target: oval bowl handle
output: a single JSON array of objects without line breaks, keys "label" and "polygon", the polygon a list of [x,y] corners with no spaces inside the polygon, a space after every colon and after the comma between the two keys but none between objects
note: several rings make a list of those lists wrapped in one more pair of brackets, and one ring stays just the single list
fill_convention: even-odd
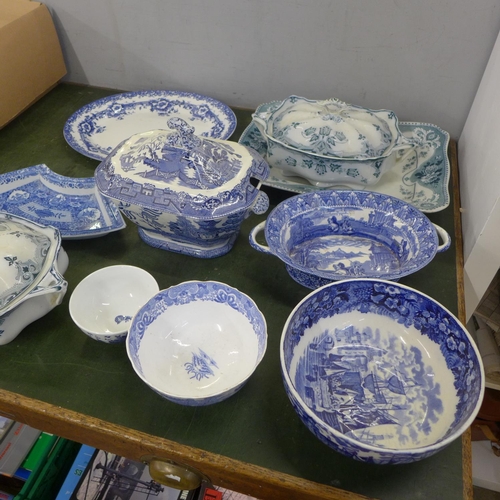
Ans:
[{"label": "oval bowl handle", "polygon": [[265,227],[266,221],[263,221],[256,226],[250,231],[249,236],[249,241],[251,246],[255,249],[259,251],[270,255],[274,255],[268,246],[261,244],[257,242],[256,237],[259,232],[263,231]]},{"label": "oval bowl handle", "polygon": [[436,232],[443,242],[443,244],[439,245],[438,246],[436,252],[438,253],[443,252],[449,249],[451,245],[451,238],[447,231],[438,225],[433,223],[432,223],[435,228]]}]

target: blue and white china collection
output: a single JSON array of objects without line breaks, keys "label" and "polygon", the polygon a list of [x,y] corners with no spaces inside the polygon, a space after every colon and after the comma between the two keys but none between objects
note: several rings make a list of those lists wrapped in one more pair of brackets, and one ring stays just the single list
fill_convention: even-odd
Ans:
[{"label": "blue and white china collection", "polygon": [[[483,365],[473,340],[455,316],[432,298],[396,281],[421,270],[451,245],[450,235],[424,214],[441,211],[449,205],[448,133],[429,123],[400,122],[393,111],[368,109],[335,99],[313,100],[295,96],[259,105],[238,141],[230,139],[236,127],[236,116],[229,106],[209,97],[185,92],[152,90],[117,94],[89,103],[68,118],[62,134],[76,152],[99,162],[92,178],[63,177],[43,163],[0,175],[0,345],[12,342],[25,327],[61,303],[69,286],[63,276],[70,262],[61,241],[102,237],[125,228],[127,219],[138,227],[139,242],[168,256],[171,251],[196,259],[223,259],[233,248],[246,217],[265,214],[270,206],[265,187],[290,194],[250,231],[246,245],[280,260],[306,295],[291,312],[283,328],[279,352],[284,390],[300,419],[318,439],[336,451],[360,461],[382,464],[408,463],[428,457],[457,439],[471,424],[481,405],[485,382]],[[135,375],[169,403],[199,407],[220,403],[238,392],[249,380],[266,354],[268,335],[265,316],[250,296],[222,281],[202,281],[200,276],[161,289],[153,275],[134,265],[108,265],[82,278],[69,296],[69,313],[76,327],[91,339],[110,344],[123,344]]]}]

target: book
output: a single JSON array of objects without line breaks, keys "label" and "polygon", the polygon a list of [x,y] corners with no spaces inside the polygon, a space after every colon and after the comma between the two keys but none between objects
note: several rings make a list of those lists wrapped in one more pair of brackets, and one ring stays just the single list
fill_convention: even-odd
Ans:
[{"label": "book", "polygon": [[26,457],[41,433],[40,431],[22,423],[14,422],[3,436],[0,442],[0,473],[12,476],[20,466]]},{"label": "book", "polygon": [[13,425],[15,421],[6,417],[0,416],[0,442],[2,441],[4,437],[8,432]]},{"label": "book", "polygon": [[71,498],[81,478],[85,472],[96,450],[95,448],[87,445],[81,445],[80,449],[77,454],[63,483],[55,500],[65,500]]},{"label": "book", "polygon": [[168,487],[157,482],[151,478],[147,464],[129,459],[84,445],[82,445],[80,451],[75,459],[55,500],[84,500],[112,498],[124,500],[144,500],[149,499],[168,500],[256,500],[251,497],[220,488],[209,483],[204,483],[198,488],[194,490],[181,490]]},{"label": "book", "polygon": [[142,500],[154,498],[158,500],[178,500],[179,491],[159,484],[153,480],[149,474],[149,470],[146,464],[132,460],[96,449],[83,444],[81,449],[74,461],[55,500],[84,500],[98,498],[127,498],[127,500]]},{"label": "book", "polygon": [[254,497],[253,497],[240,493],[217,486],[212,487],[219,492],[222,496],[223,500],[258,500]]},{"label": "book", "polygon": [[222,500],[223,496],[222,492],[219,491],[215,489],[210,485],[202,485],[198,494],[197,500]]},{"label": "book", "polygon": [[53,435],[53,434],[42,432],[24,460],[21,465],[14,474],[14,477],[27,481],[34,470],[39,466],[41,462],[45,460],[54,446],[58,439],[58,437]]},{"label": "book", "polygon": [[24,460],[21,465],[22,468],[32,472],[42,459],[47,456],[50,451],[56,442],[58,438],[52,434],[44,432],[41,432],[37,440],[32,447]]}]

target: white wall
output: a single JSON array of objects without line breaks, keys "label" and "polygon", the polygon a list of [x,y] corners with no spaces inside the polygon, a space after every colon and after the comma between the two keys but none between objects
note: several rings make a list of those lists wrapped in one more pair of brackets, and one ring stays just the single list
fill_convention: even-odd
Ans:
[{"label": "white wall", "polygon": [[464,248],[465,293],[467,318],[472,314],[484,294],[500,265],[500,156],[499,152],[500,140],[500,35],[493,50],[474,100],[458,143],[458,158],[460,169],[461,196]]},{"label": "white wall", "polygon": [[206,94],[224,101],[229,105],[255,108],[260,103],[296,94],[311,98],[335,97],[367,107],[393,109],[401,120],[433,122],[458,139],[500,26],[500,6],[497,0],[222,0],[46,0],[59,32],[69,71],[69,81],[125,90],[156,88],[191,91]]}]

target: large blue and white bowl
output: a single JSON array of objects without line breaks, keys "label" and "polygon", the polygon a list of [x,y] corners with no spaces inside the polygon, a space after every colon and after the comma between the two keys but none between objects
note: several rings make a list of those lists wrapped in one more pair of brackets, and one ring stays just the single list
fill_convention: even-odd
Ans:
[{"label": "large blue and white bowl", "polygon": [[[284,262],[291,277],[304,286],[314,289],[334,281],[352,278],[371,278],[396,280],[420,270],[430,262],[438,252],[442,252],[450,248],[451,238],[444,229],[433,223],[417,208],[397,198],[384,194],[366,191],[338,190],[326,190],[297,195],[281,202],[269,215],[266,221],[260,223],[250,232],[250,244],[257,250],[276,256]],[[258,234],[261,230],[265,232],[266,245],[258,242]]]},{"label": "large blue and white bowl", "polygon": [[480,407],[484,392],[484,371],[480,355],[470,335],[455,316],[432,298],[409,287],[383,280],[360,279],[339,281],[315,290],[302,300],[291,313],[283,329],[280,348],[281,366],[285,389],[294,408],[303,422],[317,438],[340,453],[361,461],[383,464],[410,463],[433,455],[458,438],[472,423]]},{"label": "large blue and white bowl", "polygon": [[222,283],[213,281],[188,281],[159,292],[144,305],[133,318],[126,341],[127,353],[134,369],[140,378],[152,389],[166,399],[182,405],[201,406],[220,402],[236,393],[245,383],[256,369],[265,354],[267,343],[267,330],[265,318],[251,298],[234,288]]}]

